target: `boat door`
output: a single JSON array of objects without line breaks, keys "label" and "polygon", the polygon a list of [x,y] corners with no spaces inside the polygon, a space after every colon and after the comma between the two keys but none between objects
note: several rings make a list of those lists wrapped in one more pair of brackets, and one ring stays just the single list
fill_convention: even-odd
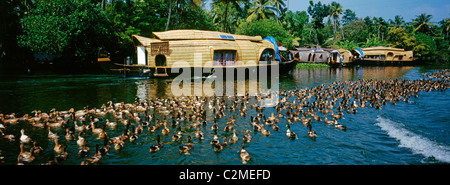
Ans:
[{"label": "boat door", "polygon": [[148,65],[147,58],[147,53],[145,47],[146,46],[137,46],[137,52],[138,64],[141,65]]}]

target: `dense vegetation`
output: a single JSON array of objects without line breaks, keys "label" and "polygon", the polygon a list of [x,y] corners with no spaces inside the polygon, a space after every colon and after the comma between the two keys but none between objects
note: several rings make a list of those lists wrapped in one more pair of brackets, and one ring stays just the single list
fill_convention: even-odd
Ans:
[{"label": "dense vegetation", "polygon": [[[323,4],[319,1],[310,1],[309,7],[304,7],[305,11],[287,11],[286,0],[125,0],[19,0],[15,1],[0,1],[1,10],[0,35],[0,61],[14,62],[19,63],[32,58],[33,54],[56,54],[61,55],[73,61],[86,62],[94,61],[100,48],[108,51],[113,59],[121,60],[126,56],[134,56],[134,51],[131,35],[135,34],[152,37],[151,32],[178,29],[190,29],[215,30],[232,33],[251,35],[274,36],[280,44],[289,48],[308,45],[318,45],[325,47],[352,49],[360,47],[381,46],[387,46],[403,48],[407,50],[413,50],[416,60],[441,63],[449,61],[449,41],[450,19],[446,18],[438,22],[431,22],[432,15],[422,14],[411,20],[405,20],[399,15],[387,20],[380,17],[369,17],[359,18],[351,9],[345,9],[338,3]],[[210,10],[206,9],[206,3],[210,3]]]}]

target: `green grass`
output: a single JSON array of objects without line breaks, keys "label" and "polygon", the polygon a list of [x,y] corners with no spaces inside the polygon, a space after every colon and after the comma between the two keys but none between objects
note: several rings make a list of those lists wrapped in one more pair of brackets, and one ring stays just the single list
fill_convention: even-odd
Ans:
[{"label": "green grass", "polygon": [[296,66],[296,68],[303,69],[308,69],[323,68],[327,68],[331,67],[327,64],[317,63],[298,63]]}]

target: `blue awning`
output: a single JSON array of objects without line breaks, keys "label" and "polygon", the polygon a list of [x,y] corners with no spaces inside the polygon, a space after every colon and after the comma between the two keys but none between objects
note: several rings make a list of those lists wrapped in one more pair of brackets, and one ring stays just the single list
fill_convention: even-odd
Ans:
[{"label": "blue awning", "polygon": [[361,57],[361,58],[365,58],[364,57],[363,51],[359,48],[355,49],[360,53]]},{"label": "blue awning", "polygon": [[263,39],[266,40],[270,41],[274,46],[275,50],[275,59],[279,61],[281,61],[281,59],[279,55],[279,49],[277,44],[276,39],[270,36],[267,37]]}]

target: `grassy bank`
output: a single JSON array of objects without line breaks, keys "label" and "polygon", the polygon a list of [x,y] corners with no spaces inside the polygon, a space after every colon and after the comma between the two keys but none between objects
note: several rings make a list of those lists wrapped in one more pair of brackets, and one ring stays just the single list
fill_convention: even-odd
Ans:
[{"label": "grassy bank", "polygon": [[327,68],[331,67],[327,64],[317,63],[298,63],[296,66],[296,68],[301,69],[310,69],[323,68]]}]

